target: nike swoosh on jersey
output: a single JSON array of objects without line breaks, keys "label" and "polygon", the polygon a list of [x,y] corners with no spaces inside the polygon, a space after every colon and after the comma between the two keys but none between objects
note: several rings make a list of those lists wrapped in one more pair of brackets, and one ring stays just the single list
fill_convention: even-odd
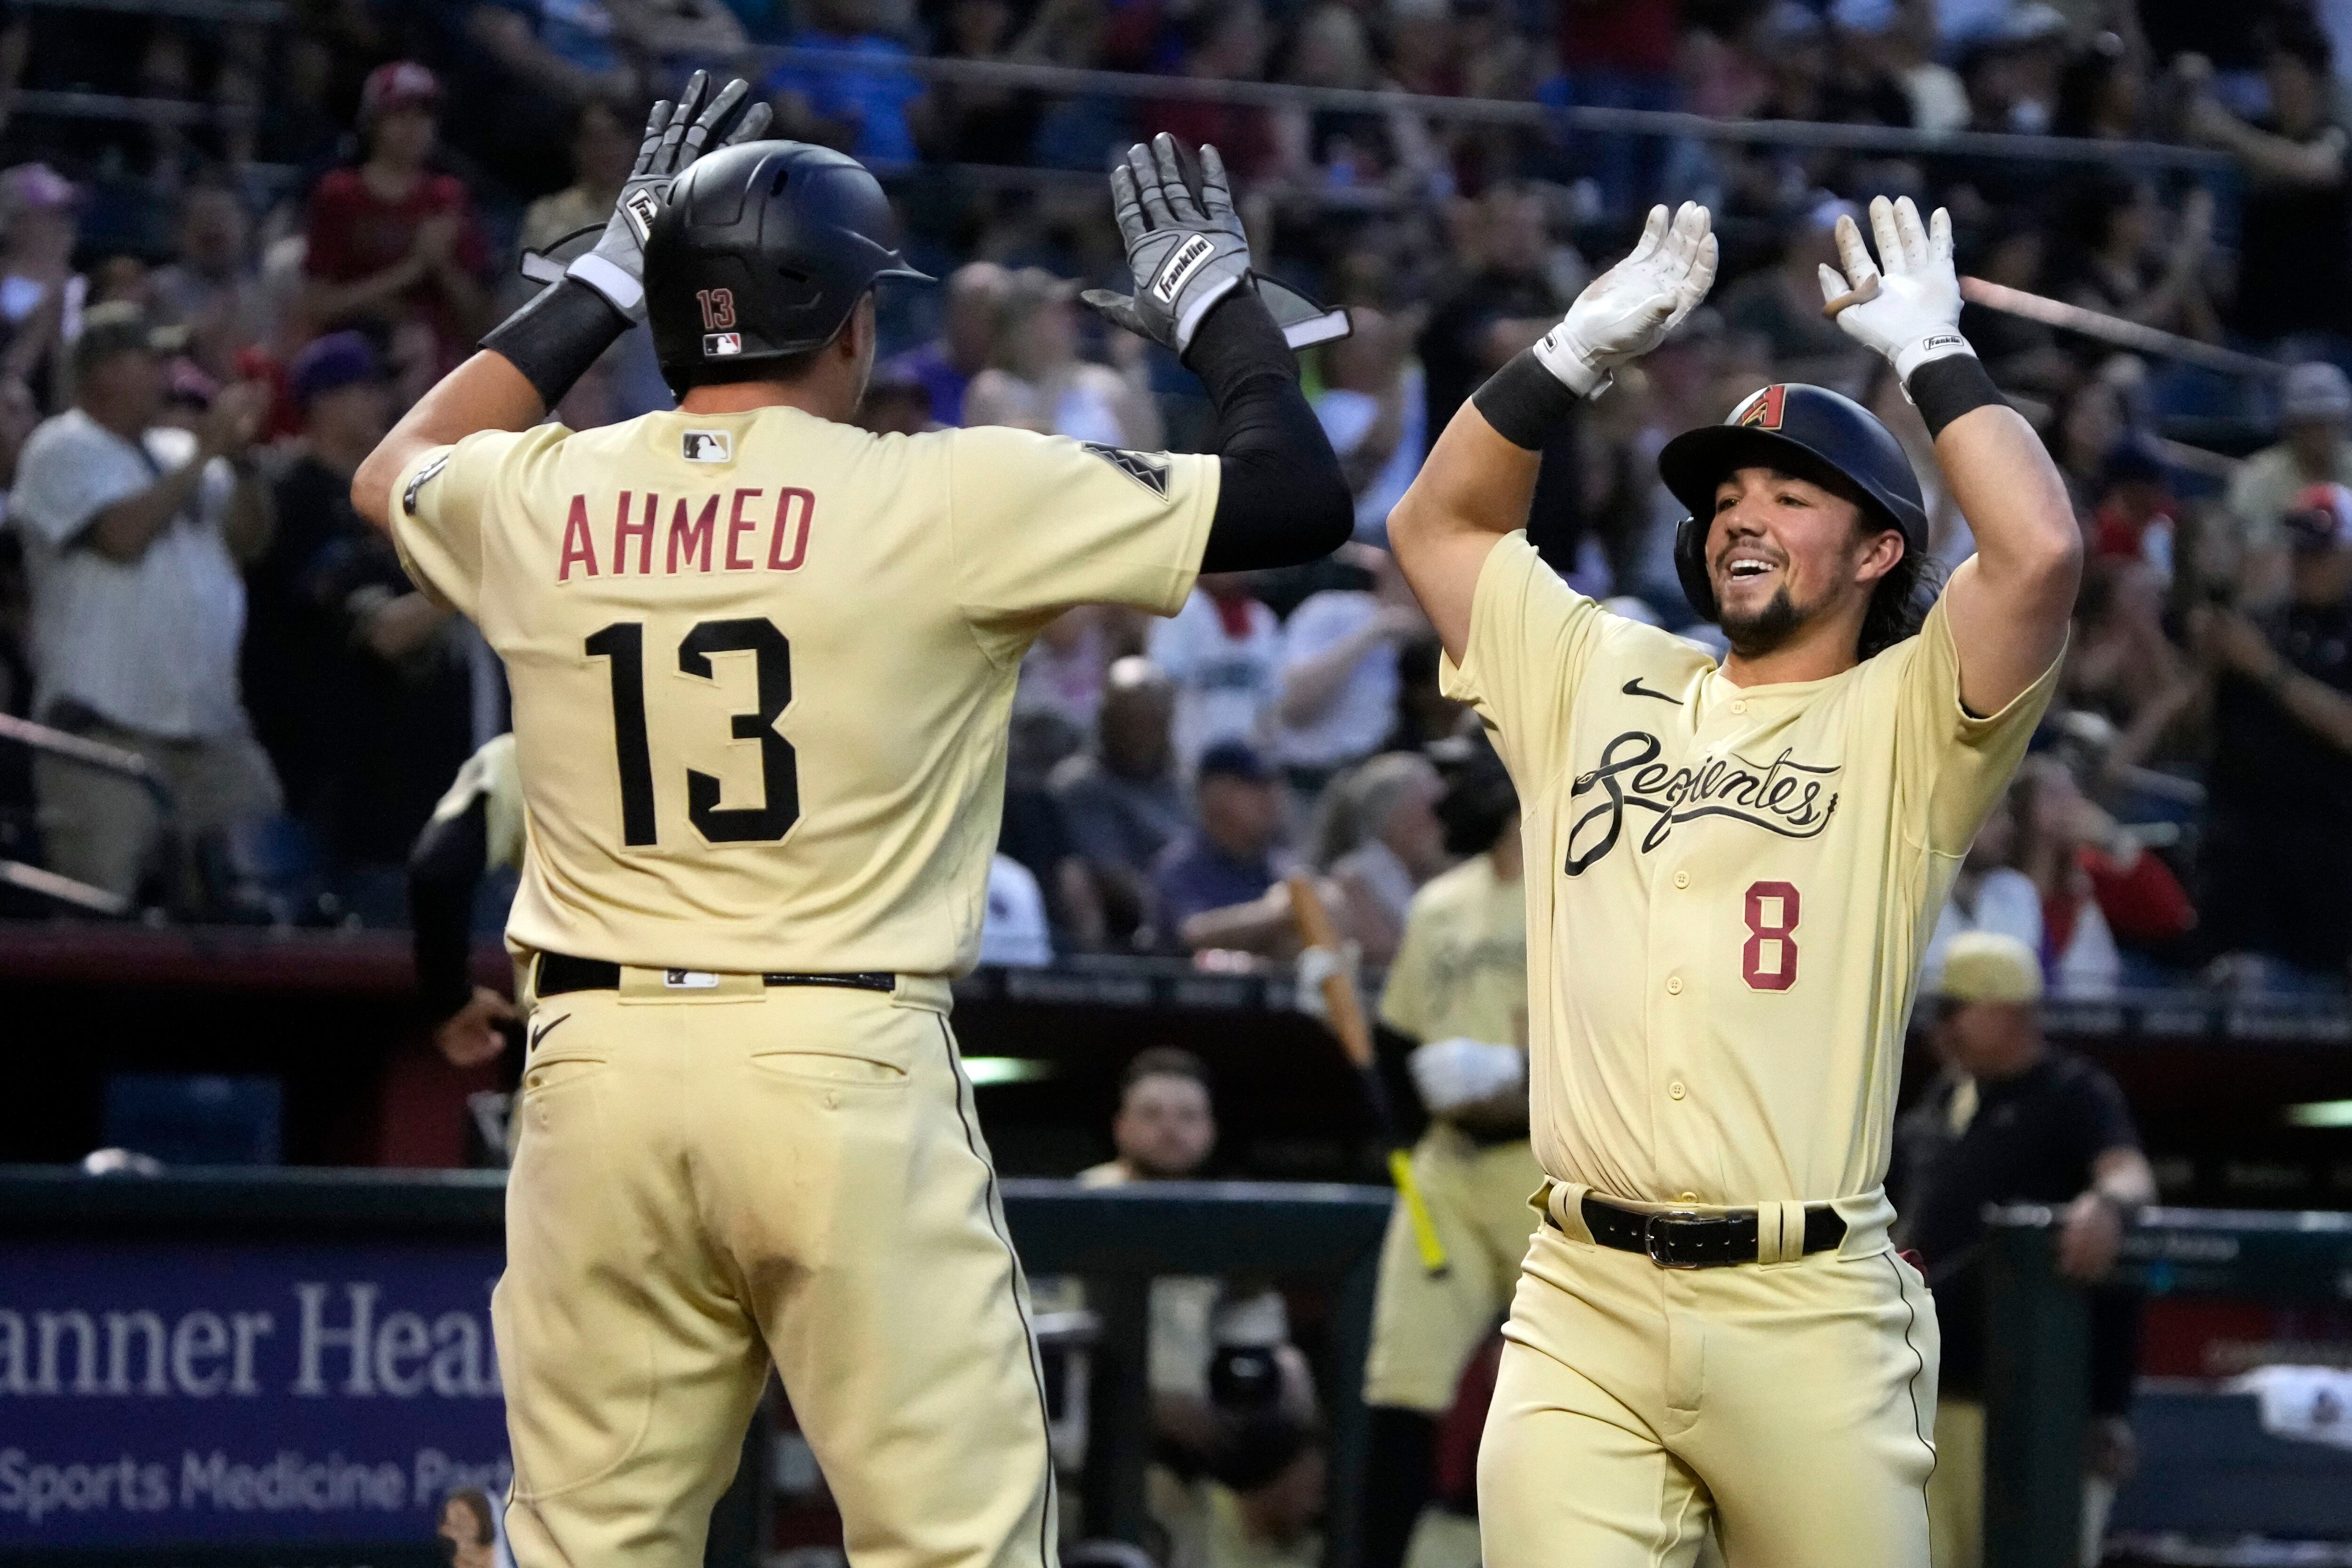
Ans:
[{"label": "nike swoosh on jersey", "polygon": [[1624,694],[1664,700],[1675,705],[1682,705],[1682,700],[1664,692],[1643,688],[1637,677],[1627,681],[1621,689]]},{"label": "nike swoosh on jersey", "polygon": [[529,1040],[529,1048],[534,1052],[541,1040],[556,1027],[569,1019],[572,1015],[564,1015],[531,1029]]}]

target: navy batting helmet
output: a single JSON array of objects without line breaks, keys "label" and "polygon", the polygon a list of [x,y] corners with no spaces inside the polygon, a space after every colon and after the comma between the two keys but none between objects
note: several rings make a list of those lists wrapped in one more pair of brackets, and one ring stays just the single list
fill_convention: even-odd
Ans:
[{"label": "navy batting helmet", "polygon": [[1801,384],[1778,384],[1764,387],[1740,404],[1722,424],[1686,432],[1665,444],[1658,458],[1661,479],[1690,512],[1678,528],[1674,550],[1678,577],[1694,610],[1711,621],[1720,613],[1705,557],[1717,487],[1724,478],[1743,466],[1767,466],[1809,479],[1829,473],[1860,491],[1864,510],[1885,527],[1901,531],[1909,552],[1926,550],[1929,527],[1916,474],[1899,442],[1882,422],[1858,404],[1829,389]]},{"label": "navy batting helmet", "polygon": [[897,230],[887,198],[872,174],[856,160],[826,148],[770,139],[721,148],[695,162],[670,184],[646,244],[645,279],[648,316],[660,368],[674,393],[712,379],[747,379],[737,368],[814,351],[834,341],[867,289],[880,278],[930,279],[908,264],[890,242]]}]

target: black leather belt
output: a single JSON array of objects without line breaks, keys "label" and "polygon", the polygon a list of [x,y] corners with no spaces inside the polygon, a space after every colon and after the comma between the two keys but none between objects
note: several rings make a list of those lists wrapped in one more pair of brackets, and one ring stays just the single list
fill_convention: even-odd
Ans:
[{"label": "black leather belt", "polygon": [[[1580,1204],[1580,1214],[1595,1243],[1616,1249],[1643,1255],[1661,1268],[1691,1269],[1753,1263],[1759,1261],[1759,1215],[1752,1208],[1711,1215],[1674,1212],[1642,1212],[1622,1207],[1588,1194]],[[1843,1240],[1848,1226],[1832,1207],[1819,1205],[1806,1208],[1803,1249],[1805,1255],[1833,1248]],[[1544,1220],[1555,1229],[1563,1229],[1547,1206]]]},{"label": "black leather belt", "polygon": [[[622,967],[614,963],[584,959],[554,953],[542,953],[538,957],[534,994],[541,998],[571,993],[618,989]],[[761,973],[762,984],[771,987],[823,987],[887,993],[895,991],[898,978],[892,973],[877,972],[836,973]],[[681,983],[684,976],[697,972],[669,969],[667,973],[680,989],[692,989]]]}]

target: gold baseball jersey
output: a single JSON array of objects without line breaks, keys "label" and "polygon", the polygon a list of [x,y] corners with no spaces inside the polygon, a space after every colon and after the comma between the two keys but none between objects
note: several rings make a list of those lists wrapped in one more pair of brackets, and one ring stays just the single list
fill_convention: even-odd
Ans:
[{"label": "gold baseball jersey", "polygon": [[665,412],[577,434],[556,426],[478,434],[412,461],[392,493],[394,536],[416,583],[472,618],[507,665],[530,841],[509,931],[509,945],[654,968],[954,974],[973,963],[1002,804],[1006,726],[1021,658],[1038,629],[1071,604],[1111,601],[1169,616],[1182,605],[1196,575],[1219,486],[1215,457],[1136,453],[1000,427],[883,437],[786,407],[723,415]]},{"label": "gold baseball jersey", "polygon": [[1532,1135],[1538,1162],[1553,1178],[1638,1202],[1733,1205],[1859,1197],[1882,1187],[1905,1032],[1920,959],[1948,885],[1980,821],[2009,781],[2053,690],[2057,664],[1999,713],[1979,719],[1960,704],[1958,655],[1941,601],[1919,635],[1825,680],[1739,688],[1703,651],[1666,632],[1612,615],[1567,586],[1516,532],[1497,543],[1483,564],[1462,664],[1441,667],[1445,692],[1474,703],[1495,736],[1521,796],[1530,953]]},{"label": "gold baseball jersey", "polygon": [[1526,900],[1519,883],[1499,879],[1487,855],[1481,854],[1428,881],[1411,899],[1398,951],[1388,971],[1381,1003],[1381,1016],[1391,1027],[1422,1042],[1460,1037],[1525,1047],[1528,1018]]}]

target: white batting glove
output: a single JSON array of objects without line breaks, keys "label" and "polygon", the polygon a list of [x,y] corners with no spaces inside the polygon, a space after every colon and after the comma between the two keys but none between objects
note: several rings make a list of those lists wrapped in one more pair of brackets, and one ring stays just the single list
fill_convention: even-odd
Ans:
[{"label": "white batting glove", "polygon": [[1425,1108],[1433,1115],[1444,1115],[1517,1089],[1525,1082],[1526,1057],[1517,1047],[1458,1037],[1423,1044],[1407,1057],[1407,1068]]},{"label": "white batting glove", "polygon": [[1955,354],[1974,355],[1974,350],[1956,330],[1962,303],[1954,262],[1948,211],[1939,207],[1925,227],[1909,196],[1892,203],[1881,195],[1870,203],[1871,222],[1884,271],[1874,264],[1853,219],[1841,216],[1834,232],[1844,272],[1824,264],[1818,270],[1825,301],[1824,310],[1849,336],[1888,359],[1902,383],[1925,363]]},{"label": "white batting glove", "polygon": [[1298,1012],[1328,1023],[1328,1011],[1324,991],[1324,981],[1336,974],[1344,977],[1351,987],[1358,985],[1361,964],[1361,946],[1353,940],[1345,940],[1338,948],[1307,947],[1300,952],[1294,973],[1295,1005]]},{"label": "white batting glove", "polygon": [[1580,396],[1593,397],[1607,387],[1615,368],[1657,346],[1706,295],[1716,274],[1718,249],[1707,208],[1686,202],[1670,220],[1665,205],[1654,206],[1635,249],[1584,289],[1560,322],[1535,345],[1534,353],[1551,374]]}]

